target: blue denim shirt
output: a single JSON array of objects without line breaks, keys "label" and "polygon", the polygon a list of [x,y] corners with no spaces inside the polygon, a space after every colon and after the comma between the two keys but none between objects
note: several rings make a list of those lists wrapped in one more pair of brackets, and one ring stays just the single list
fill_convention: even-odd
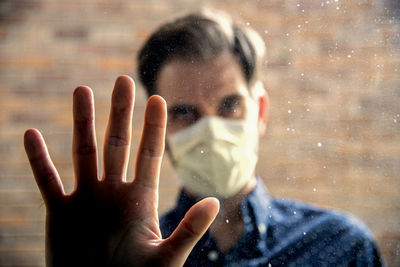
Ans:
[{"label": "blue denim shirt", "polygon": [[[244,223],[244,232],[236,244],[225,253],[221,252],[210,232],[206,233],[196,245],[189,256],[184,266],[320,266],[383,266],[379,252],[367,227],[352,216],[338,211],[330,211],[297,201],[291,201],[280,198],[273,198],[269,196],[263,182],[259,178],[255,189],[243,200],[241,210]],[[177,226],[187,211],[195,202],[182,192],[178,199],[177,206],[161,218],[160,222],[162,234],[164,238],[168,237]]]}]

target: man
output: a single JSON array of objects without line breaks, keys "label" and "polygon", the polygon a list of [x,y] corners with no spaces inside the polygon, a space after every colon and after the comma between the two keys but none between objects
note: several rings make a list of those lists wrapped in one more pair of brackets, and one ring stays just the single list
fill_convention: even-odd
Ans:
[{"label": "man", "polygon": [[[109,122],[104,143],[104,171],[99,181],[97,169],[97,152],[94,127],[94,108],[92,91],[88,87],[80,86],[74,92],[74,109],[73,158],[77,187],[71,195],[65,195],[60,179],[51,161],[40,133],[32,128],[25,133],[25,146],[35,178],[46,205],[46,260],[48,265],[73,266],[178,266],[184,264],[191,266],[224,266],[327,265],[342,266],[355,265],[366,266],[381,265],[380,257],[367,229],[348,215],[326,211],[300,203],[279,200],[269,197],[260,178],[255,177],[254,169],[257,159],[258,138],[264,133],[268,107],[268,98],[260,83],[258,74],[264,50],[261,40],[253,31],[232,25],[225,17],[213,18],[211,13],[200,13],[185,17],[162,27],[150,37],[139,54],[139,73],[149,95],[158,93],[168,101],[168,127],[166,116],[167,110],[164,100],[159,96],[150,96],[145,113],[145,124],[136,162],[135,176],[132,182],[126,182],[126,170],[129,153],[134,92],[133,80],[126,76],[118,77],[114,88]],[[157,210],[158,176],[166,132],[167,150],[184,185],[176,208],[166,215],[159,224]],[[218,217],[219,202],[214,198],[203,198],[208,196],[217,197],[222,205]],[[189,258],[185,261],[194,246]]]},{"label": "man", "polygon": [[167,151],[183,185],[176,207],[162,218],[160,225],[163,236],[168,237],[179,224],[187,210],[199,199],[209,196],[217,197],[221,204],[219,213],[211,227],[195,247],[184,266],[269,266],[322,265],[345,266],[351,265],[364,266],[377,266],[382,264],[378,251],[366,227],[352,217],[342,213],[328,211],[302,203],[270,198],[261,179],[256,177],[255,170],[259,137],[264,134],[268,110],[268,98],[260,80],[260,75],[265,49],[261,38],[251,29],[233,24],[226,15],[207,12],[201,12],[183,17],[162,26],[152,34],[141,50],[138,60],[140,78],[149,95],[159,94],[168,102]]}]

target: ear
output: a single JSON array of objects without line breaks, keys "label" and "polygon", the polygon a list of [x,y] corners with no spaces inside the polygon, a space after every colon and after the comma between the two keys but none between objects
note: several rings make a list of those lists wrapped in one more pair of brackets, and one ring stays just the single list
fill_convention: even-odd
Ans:
[{"label": "ear", "polygon": [[264,89],[264,93],[260,96],[258,98],[259,109],[258,116],[258,128],[259,136],[263,136],[266,130],[267,121],[268,117],[269,107],[269,98],[268,94]]}]

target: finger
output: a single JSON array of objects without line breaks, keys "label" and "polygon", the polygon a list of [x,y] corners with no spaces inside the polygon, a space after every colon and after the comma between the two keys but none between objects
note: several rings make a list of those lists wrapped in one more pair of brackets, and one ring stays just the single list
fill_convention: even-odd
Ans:
[{"label": "finger", "polygon": [[157,193],[158,187],[159,172],[164,151],[166,120],[167,113],[166,112],[166,104],[164,99],[159,96],[151,96],[147,103],[145,114],[144,126],[141,141],[137,155],[135,176],[134,185],[139,186],[153,190],[153,192]]},{"label": "finger", "polygon": [[104,171],[105,179],[112,182],[125,181],[126,179],[126,170],[129,157],[131,134],[132,120],[132,116],[134,101],[134,81],[128,76],[120,76],[116,80],[112,96],[111,110],[104,143]]},{"label": "finger", "polygon": [[[215,198],[207,198],[200,201],[191,207],[171,236],[164,241],[162,248],[165,250],[173,252],[177,256],[173,260],[172,266],[182,266],[188,256],[195,245],[205,233],[217,215],[219,210],[219,201]],[[169,253],[164,251],[163,251],[163,253]]]},{"label": "finger", "polygon": [[83,183],[92,182],[97,180],[97,152],[94,117],[95,119],[94,110],[94,103],[93,94],[90,88],[85,86],[80,86],[75,89],[73,96],[73,118],[74,122],[73,131],[73,163],[78,187]]},{"label": "finger", "polygon": [[55,203],[59,202],[64,194],[63,186],[58,174],[52,162],[48,153],[46,145],[40,132],[35,129],[30,129],[25,132],[24,137],[24,145],[36,182],[42,195],[42,197],[47,207]]}]

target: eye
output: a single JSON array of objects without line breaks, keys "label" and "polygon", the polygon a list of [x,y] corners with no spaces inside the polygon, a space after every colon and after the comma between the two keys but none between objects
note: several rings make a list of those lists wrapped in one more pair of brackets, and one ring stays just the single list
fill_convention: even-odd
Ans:
[{"label": "eye", "polygon": [[199,113],[196,107],[194,107],[190,105],[177,105],[172,107],[168,110],[169,120],[170,123],[178,124],[182,126],[190,125],[199,119]]},{"label": "eye", "polygon": [[242,118],[244,114],[244,109],[243,104],[244,102],[242,96],[238,95],[232,95],[225,97],[222,101],[219,108],[219,115],[223,117],[230,118]]}]

